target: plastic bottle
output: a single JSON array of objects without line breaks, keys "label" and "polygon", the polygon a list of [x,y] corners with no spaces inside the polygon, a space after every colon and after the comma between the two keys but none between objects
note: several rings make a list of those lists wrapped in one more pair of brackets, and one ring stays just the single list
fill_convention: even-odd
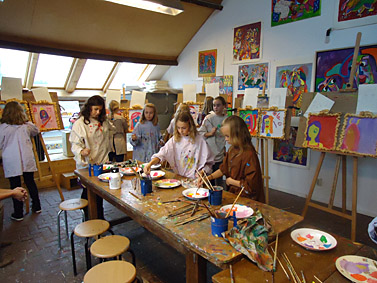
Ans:
[{"label": "plastic bottle", "polygon": [[111,172],[109,176],[110,180],[109,181],[109,188],[112,189],[120,189],[121,187],[121,174],[119,172],[119,168],[115,167],[113,168],[111,168]]}]

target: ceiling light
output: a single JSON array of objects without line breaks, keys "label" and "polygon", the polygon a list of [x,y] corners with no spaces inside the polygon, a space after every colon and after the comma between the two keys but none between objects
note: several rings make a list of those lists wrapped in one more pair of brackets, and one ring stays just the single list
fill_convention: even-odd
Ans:
[{"label": "ceiling light", "polygon": [[174,16],[179,14],[184,11],[184,9],[181,3],[177,0],[104,0],[106,1],[137,8],[148,10],[165,14],[172,15]]}]

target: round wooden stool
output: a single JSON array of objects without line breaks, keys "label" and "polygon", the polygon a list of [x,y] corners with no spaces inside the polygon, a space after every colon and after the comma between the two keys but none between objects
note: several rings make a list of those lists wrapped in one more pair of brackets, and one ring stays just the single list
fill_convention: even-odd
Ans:
[{"label": "round wooden stool", "polygon": [[132,262],[135,267],[135,257],[133,251],[129,249],[130,245],[130,242],[128,238],[123,236],[117,235],[110,235],[112,236],[107,236],[99,239],[94,242],[90,247],[90,251],[92,255],[102,259],[105,259],[118,257],[119,260],[122,260],[121,255],[127,251],[131,253],[132,258]]},{"label": "round wooden stool", "polygon": [[83,209],[84,208],[88,205],[88,201],[84,199],[70,199],[72,200],[67,200],[60,203],[59,205],[59,209],[60,209],[57,216],[57,227],[58,239],[59,249],[61,249],[61,245],[60,224],[60,214],[64,211],[66,233],[67,239],[69,235],[68,231],[68,227],[67,212],[68,211],[80,210],[82,214],[82,222],[86,221],[85,220],[85,217]]},{"label": "round wooden stool", "polygon": [[85,275],[83,279],[84,283],[100,283],[104,282],[119,283],[130,283],[134,281],[136,277],[136,268],[132,264],[125,261],[121,261],[115,260],[117,261],[109,261],[101,263],[90,269]]},{"label": "round wooden stool", "polygon": [[[91,259],[89,249],[89,238],[99,236],[105,232],[110,229],[110,224],[107,220],[95,219],[78,224],[72,232],[71,235],[71,243],[72,257],[73,263],[74,275],[77,275],[75,255],[74,242],[74,235],[82,238],[86,238],[85,247],[85,254],[86,258],[87,270],[91,269]],[[111,230],[109,231],[113,234]]]}]

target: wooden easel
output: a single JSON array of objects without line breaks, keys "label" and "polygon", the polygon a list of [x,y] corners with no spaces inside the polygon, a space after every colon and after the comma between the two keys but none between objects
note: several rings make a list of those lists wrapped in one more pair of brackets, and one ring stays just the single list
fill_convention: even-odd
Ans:
[{"label": "wooden easel", "polygon": [[261,166],[263,183],[265,188],[265,200],[266,204],[269,204],[269,178],[270,180],[269,171],[268,151],[268,139],[261,138],[257,138],[257,142],[258,141],[260,140],[261,150],[260,152],[261,156]]}]

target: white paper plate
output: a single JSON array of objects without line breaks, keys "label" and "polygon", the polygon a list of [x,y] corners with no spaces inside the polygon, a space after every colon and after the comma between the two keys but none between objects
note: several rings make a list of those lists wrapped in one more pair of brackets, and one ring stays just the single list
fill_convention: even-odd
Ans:
[{"label": "white paper plate", "polygon": [[[151,168],[152,170],[157,169],[159,169],[161,166],[161,164],[154,164],[156,165],[152,165]],[[145,168],[143,167],[145,166],[149,163],[144,163],[140,165],[141,168]]]},{"label": "white paper plate", "polygon": [[323,251],[332,249],[336,247],[337,243],[336,239],[331,235],[325,232],[319,230],[307,228],[301,228],[295,230],[291,232],[291,238],[298,244],[307,249],[317,251]]},{"label": "white paper plate", "polygon": [[[161,177],[165,176],[165,172],[164,171],[156,170],[157,171],[152,171],[150,172],[150,176],[152,180],[161,178]],[[143,172],[142,177],[146,177],[148,176],[144,173]]]},{"label": "white paper plate", "polygon": [[377,234],[375,230],[375,226],[377,226],[377,217],[376,217],[369,223],[368,228],[368,233],[372,241],[377,244]]},{"label": "white paper plate", "polygon": [[182,192],[183,195],[188,198],[194,200],[207,198],[209,194],[209,190],[204,188],[198,188],[200,189],[194,188],[189,188],[191,189],[187,189]]},{"label": "white paper plate", "polygon": [[[103,182],[109,182],[110,176],[111,173],[102,173],[104,174],[100,174],[98,177],[99,180]],[[122,172],[121,174],[120,172],[121,176],[123,176]]]},{"label": "white paper plate", "polygon": [[164,188],[168,189],[173,188],[180,186],[180,181],[176,179],[164,179],[154,182],[155,187]]},{"label": "white paper plate", "polygon": [[348,255],[339,257],[336,261],[336,267],[341,274],[345,277],[353,282],[377,282],[377,261],[364,257],[351,255]]},{"label": "white paper plate", "polygon": [[[135,174],[131,169],[130,167],[126,167],[124,168],[119,168],[120,172],[124,174],[125,175],[133,175]],[[141,168],[137,167],[132,167],[136,172],[140,172],[141,170]]]},{"label": "white paper plate", "polygon": [[[236,212],[236,218],[240,219],[243,218],[247,218],[253,215],[254,211],[251,207],[245,206],[246,205],[235,204],[232,210]],[[232,204],[231,204],[221,207],[220,210],[221,212],[228,213],[232,206]],[[233,214],[233,212],[231,212],[230,215],[231,217]]]}]

